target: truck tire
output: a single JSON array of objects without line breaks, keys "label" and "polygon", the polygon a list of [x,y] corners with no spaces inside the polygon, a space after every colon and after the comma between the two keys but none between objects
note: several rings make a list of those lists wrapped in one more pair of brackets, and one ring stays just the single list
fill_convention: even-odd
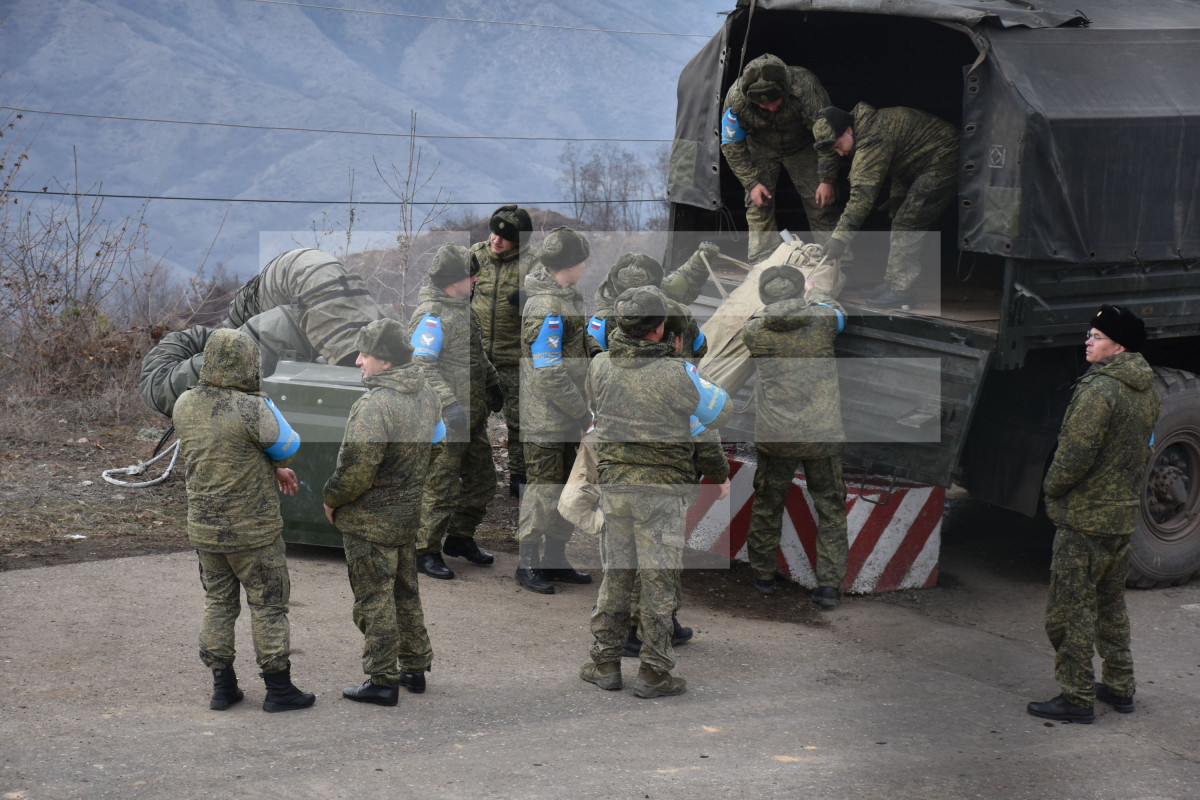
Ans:
[{"label": "truck tire", "polygon": [[1161,412],[1155,427],[1153,451],[1143,481],[1141,512],[1132,538],[1130,565],[1126,585],[1137,588],[1152,588],[1183,584],[1200,571],[1200,380],[1192,373],[1177,369],[1155,368],[1155,386],[1162,400]]}]

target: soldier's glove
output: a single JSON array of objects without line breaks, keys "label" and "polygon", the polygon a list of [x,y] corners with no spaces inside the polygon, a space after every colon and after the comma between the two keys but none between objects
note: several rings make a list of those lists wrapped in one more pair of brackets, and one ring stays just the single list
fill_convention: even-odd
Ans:
[{"label": "soldier's glove", "polygon": [[831,260],[837,260],[846,252],[848,245],[845,241],[835,238],[831,238],[823,248],[827,258]]},{"label": "soldier's glove", "polygon": [[498,413],[502,410],[504,397],[502,389],[497,385],[491,385],[486,387],[486,404],[489,411],[493,413]]},{"label": "soldier's glove", "polygon": [[443,420],[448,430],[463,431],[467,430],[467,418],[463,407],[456,401],[443,408],[442,415]]},{"label": "soldier's glove", "polygon": [[518,290],[507,295],[507,301],[513,306],[522,311],[527,299],[527,293],[523,290]]},{"label": "soldier's glove", "polygon": [[708,241],[704,241],[699,244],[698,251],[710,259],[720,254],[720,249],[714,242]]}]

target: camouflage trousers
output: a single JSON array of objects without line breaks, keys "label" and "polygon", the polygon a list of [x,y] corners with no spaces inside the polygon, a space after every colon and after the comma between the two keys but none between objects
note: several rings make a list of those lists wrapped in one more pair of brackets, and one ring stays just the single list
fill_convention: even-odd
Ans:
[{"label": "camouflage trousers", "polygon": [[238,552],[219,553],[198,550],[200,578],[205,591],[205,606],[200,635],[200,658],[208,669],[224,669],[235,661],[235,622],[240,613],[240,591],[244,587],[251,614],[251,631],[258,667],[262,673],[275,673],[290,667],[290,630],[288,616],[290,584],[285,545],[280,536],[271,545]]},{"label": "camouflage trousers", "polygon": [[429,671],[434,653],[426,630],[419,593],[415,551],[413,545],[389,546],[375,543],[351,534],[342,533],[350,584],[354,595],[353,621],[364,635],[363,670],[375,684],[390,685],[398,682],[402,672]]},{"label": "camouflage trousers", "polygon": [[[819,181],[817,170],[817,152],[810,147],[792,155],[770,158],[756,153],[755,164],[759,170],[760,181],[772,195],[762,208],[754,205],[747,190],[745,197],[748,234],[748,261],[752,262],[773,252],[782,241],[778,233],[775,201],[776,189],[781,172],[786,171],[802,200],[810,231],[828,232],[834,229],[840,217],[840,210],[831,206],[819,207],[814,200]],[[816,240],[822,243],[829,237],[823,235]]]},{"label": "camouflage trousers", "polygon": [[524,442],[527,483],[520,505],[517,535],[518,542],[539,545],[546,539],[569,541],[575,528],[562,517],[557,508],[559,497],[572,469],[576,455],[578,442],[569,442],[545,444]]},{"label": "camouflage trousers", "polygon": [[1045,615],[1045,631],[1055,651],[1054,675],[1064,697],[1077,705],[1092,706],[1094,698],[1093,648],[1103,660],[1101,681],[1117,695],[1131,697],[1135,689],[1130,642],[1130,625],[1124,597],[1125,580],[1128,570],[1131,536],[1094,535],[1059,526],[1054,539],[1050,586]]},{"label": "camouflage trousers", "polygon": [[442,540],[446,534],[473,539],[476,528],[485,516],[487,505],[496,492],[496,475],[485,417],[470,429],[468,442],[446,442],[433,459],[423,492],[420,525],[416,540],[416,554],[422,555],[440,552]]},{"label": "camouflage trousers", "polygon": [[931,170],[917,176],[892,220],[888,261],[884,279],[896,292],[909,290],[923,269],[920,260],[922,244],[927,231],[934,227],[940,216],[957,194],[957,162],[953,168]]},{"label": "camouflage trousers", "polygon": [[747,535],[747,547],[750,565],[757,580],[771,580],[776,574],[785,500],[792,488],[794,475],[798,467],[802,464],[809,494],[818,517],[815,573],[818,586],[840,587],[847,571],[848,539],[846,516],[846,494],[840,454],[822,458],[789,457],[769,454],[760,446],[753,483],[755,493]]},{"label": "camouflage trousers", "polygon": [[604,488],[600,501],[606,518],[600,545],[604,574],[591,620],[594,642],[590,649],[591,659],[598,664],[619,662],[630,628],[631,599],[636,587],[640,594],[637,633],[642,642],[640,662],[660,671],[669,671],[675,666],[676,660],[671,641],[673,615],[677,609],[688,500],[681,495],[637,490],[613,490]]},{"label": "camouflage trousers", "polygon": [[508,466],[510,474],[526,475],[525,454],[520,435],[520,369],[519,365],[495,366],[503,396],[503,406],[502,411],[507,427]]}]

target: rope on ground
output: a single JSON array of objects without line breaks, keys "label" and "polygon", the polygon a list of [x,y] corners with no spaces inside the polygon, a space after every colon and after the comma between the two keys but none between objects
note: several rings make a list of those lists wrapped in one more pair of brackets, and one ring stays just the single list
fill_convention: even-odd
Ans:
[{"label": "rope on ground", "polygon": [[[171,446],[159,453],[149,460],[127,467],[105,470],[102,474],[105,481],[118,486],[134,488],[140,488],[155,485],[164,481],[169,477],[178,457],[179,447],[178,439]],[[116,475],[141,475],[145,473],[147,468],[169,454],[171,455],[171,460],[164,473],[155,479],[139,482],[127,482],[111,476]]]}]

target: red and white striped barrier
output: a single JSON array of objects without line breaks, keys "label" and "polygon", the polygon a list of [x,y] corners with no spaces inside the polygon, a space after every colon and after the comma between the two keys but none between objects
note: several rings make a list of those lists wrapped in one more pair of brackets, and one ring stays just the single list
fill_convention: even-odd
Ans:
[{"label": "red and white striped barrier", "polygon": [[[847,519],[849,550],[847,574],[840,588],[844,592],[864,594],[936,586],[945,488],[895,481],[847,469]],[[698,501],[688,513],[688,544],[692,548],[746,561],[746,537],[752,506],[754,465],[731,457],[731,490],[728,499],[718,502],[716,488],[706,483]],[[786,500],[778,562],[779,573],[806,587],[815,589],[816,515],[800,472]]]}]

